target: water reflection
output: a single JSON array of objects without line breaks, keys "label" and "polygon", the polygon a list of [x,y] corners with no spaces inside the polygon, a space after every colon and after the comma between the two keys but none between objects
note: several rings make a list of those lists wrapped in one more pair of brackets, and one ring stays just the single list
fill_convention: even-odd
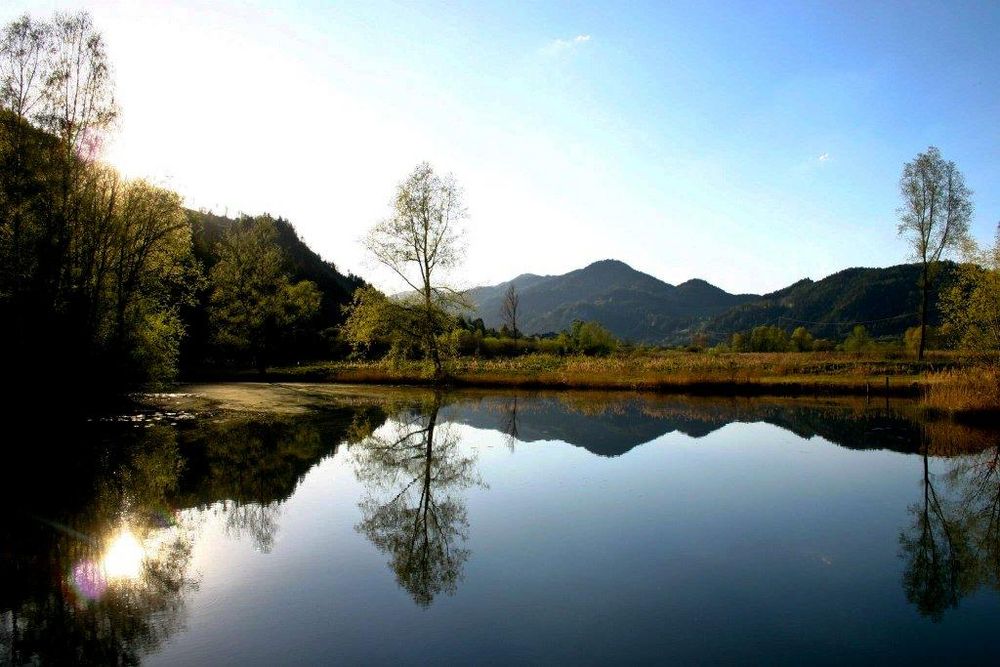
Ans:
[{"label": "water reflection", "polygon": [[360,414],[372,428],[386,418],[377,405],[355,408],[334,407],[320,414],[296,419],[247,416],[171,426],[134,418],[125,424],[96,422],[67,429],[32,426],[39,442],[57,446],[58,457],[41,448],[26,447],[12,465],[0,471],[0,500],[9,511],[0,531],[0,664],[136,664],[185,625],[187,595],[198,588],[198,576],[190,571],[191,554],[205,516],[220,516],[231,539],[249,539],[257,550],[268,552],[275,542],[281,506],[309,470],[341,444],[366,435],[356,425]]},{"label": "water reflection", "polygon": [[442,399],[436,393],[430,400],[397,414],[389,427],[360,442],[352,451],[357,478],[365,484],[366,494],[359,506],[363,517],[355,529],[364,535],[381,551],[389,555],[389,564],[399,583],[419,605],[428,606],[439,593],[452,594],[462,577],[462,569],[471,552],[463,546],[467,538],[468,519],[466,507],[459,492],[482,482],[476,469],[475,456],[460,448],[457,435],[449,424],[438,423]]},{"label": "water reflection", "polygon": [[[296,415],[209,416],[172,425],[133,420],[60,430],[34,428],[39,447],[26,446],[24,456],[0,472],[0,501],[8,511],[0,533],[0,663],[133,663],[158,650],[188,622],[188,602],[201,583],[190,562],[207,522],[214,521],[223,537],[212,549],[217,559],[241,541],[269,559],[286,534],[287,504],[311,470],[346,446],[338,459],[361,488],[344,506],[315,505],[314,512],[349,516],[348,531],[371,553],[373,545],[386,561],[392,574],[377,566],[386,583],[394,581],[421,608],[455,592],[477,560],[497,557],[470,543],[469,497],[485,489],[474,428],[497,432],[505,461],[551,449],[542,441],[561,441],[592,452],[589,465],[611,471],[645,444],[676,432],[700,441],[733,423],[768,423],[794,435],[795,444],[816,437],[850,450],[890,450],[921,466],[919,494],[885,495],[898,509],[879,534],[898,541],[900,557],[891,584],[900,604],[938,621],[964,599],[1000,585],[1000,452],[996,432],[922,420],[907,403],[873,406],[862,401],[755,399],[692,399],[634,394],[387,391],[382,395],[369,389],[364,395],[330,398],[313,391],[309,410]],[[629,489],[610,485],[609,492],[619,491],[608,512],[656,512],[655,500],[629,498]],[[718,515],[693,513],[723,493],[706,478],[704,496],[690,496],[691,515],[718,521]],[[580,492],[570,484],[555,488],[524,487],[534,503]],[[674,529],[681,536],[699,521],[681,517]],[[492,467],[489,481],[507,481]],[[783,457],[775,466],[794,465]]]},{"label": "water reflection", "polygon": [[[911,453],[919,452],[921,440],[921,423],[911,405],[902,402],[891,407],[870,404],[862,399],[801,400],[772,398],[705,398],[595,392],[594,393],[487,394],[465,393],[443,405],[443,419],[507,434],[511,442],[560,441],[582,447],[595,454],[608,457],[620,456],[639,446],[675,432],[694,438],[703,438],[732,423],[768,423],[806,439],[819,437],[849,449],[883,449]],[[960,438],[951,434],[931,440],[953,442]]]},{"label": "water reflection", "polygon": [[[0,662],[55,664],[134,664],[184,625],[186,593],[197,587],[197,580],[188,571],[194,533],[171,513],[165,515],[166,498],[175,487],[179,453],[168,429],[143,432],[125,451],[102,451],[103,460],[79,459],[32,461],[33,465],[18,471],[20,479],[5,488],[34,495],[30,513],[16,511],[5,519],[2,540],[4,551],[0,571],[0,611],[3,615]],[[18,508],[25,497],[5,498],[8,507]],[[62,487],[45,483],[47,475],[63,483]],[[67,495],[59,498],[60,487]]]},{"label": "water reflection", "polygon": [[909,508],[914,523],[900,535],[901,555],[906,564],[903,584],[907,598],[921,613],[939,622],[948,609],[957,607],[961,599],[984,587],[996,589],[1000,586],[1000,477],[997,470],[1000,465],[1000,447],[995,445],[977,452],[961,454],[952,461],[942,483],[930,472],[928,446],[923,453],[922,498]]}]

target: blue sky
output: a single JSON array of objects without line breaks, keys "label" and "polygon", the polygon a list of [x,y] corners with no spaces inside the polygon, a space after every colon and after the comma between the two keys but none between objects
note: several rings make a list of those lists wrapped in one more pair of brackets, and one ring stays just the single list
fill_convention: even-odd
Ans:
[{"label": "blue sky", "polygon": [[467,261],[454,278],[465,285],[498,282],[523,272],[558,273],[612,256],[673,283],[699,276],[732,291],[770,292],[805,276],[819,278],[849,266],[886,266],[906,260],[908,249],[894,232],[901,165],[931,144],[957,163],[976,193],[975,236],[989,241],[1000,215],[1000,93],[995,38],[1000,31],[1000,3],[791,2],[518,3],[358,2],[264,3],[16,2],[0,11],[3,21],[25,10],[44,16],[54,7],[89,8],[110,44],[124,114],[107,158],[131,174],[148,176],[177,188],[194,207],[285,215],[321,255],[392,290],[390,277],[369,263],[357,241],[386,211],[393,186],[419,161],[427,160],[463,183],[470,212]]}]

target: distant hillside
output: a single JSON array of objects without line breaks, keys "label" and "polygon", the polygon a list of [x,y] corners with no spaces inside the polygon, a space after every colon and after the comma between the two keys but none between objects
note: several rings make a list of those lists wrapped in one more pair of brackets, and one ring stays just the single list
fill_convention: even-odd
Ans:
[{"label": "distant hillside", "polygon": [[735,306],[759,298],[755,295],[733,295],[702,280],[690,280],[677,286],[671,285],[616,260],[603,260],[563,275],[547,276],[524,274],[502,284],[473,288],[468,294],[476,305],[476,312],[488,327],[501,327],[501,304],[509,285],[513,284],[519,292],[521,313],[519,327],[525,334],[539,334],[564,330],[576,319],[598,321],[620,338],[637,342],[656,343],[671,342],[709,318],[720,314]]},{"label": "distant hillside", "polygon": [[[818,337],[842,339],[856,323],[862,323],[874,336],[899,336],[908,328],[917,324],[920,299],[918,284],[920,267],[914,263],[883,268],[852,268],[841,271],[818,281],[804,279],[787,287],[731,309],[708,320],[703,327],[713,340],[724,339],[734,332],[743,331],[759,325],[776,325],[788,329],[802,324]],[[954,279],[956,268],[953,263],[943,263],[937,282],[938,287],[947,285]],[[931,324],[940,323],[936,292],[932,299]]]}]

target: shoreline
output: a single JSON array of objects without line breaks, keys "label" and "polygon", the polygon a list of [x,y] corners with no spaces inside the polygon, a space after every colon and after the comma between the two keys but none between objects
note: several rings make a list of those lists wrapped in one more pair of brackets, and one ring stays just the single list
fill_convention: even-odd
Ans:
[{"label": "shoreline", "polygon": [[712,357],[706,355],[668,354],[659,356],[610,358],[529,356],[502,360],[460,359],[448,365],[444,379],[436,382],[429,367],[421,362],[325,362],[273,367],[264,376],[250,370],[203,373],[184,379],[188,383],[236,382],[301,383],[452,389],[639,392],[706,397],[848,397],[878,399],[899,398],[915,399],[929,416],[967,422],[987,422],[1000,416],[1000,402],[988,388],[995,383],[998,371],[989,365],[959,363],[955,358],[936,359],[920,364],[905,360],[822,355],[771,354]]}]

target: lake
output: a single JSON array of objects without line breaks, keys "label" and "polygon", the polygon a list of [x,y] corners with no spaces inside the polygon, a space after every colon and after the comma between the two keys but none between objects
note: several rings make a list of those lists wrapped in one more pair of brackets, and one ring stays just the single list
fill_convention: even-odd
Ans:
[{"label": "lake", "polygon": [[1000,433],[920,418],[915,405],[902,401],[742,398],[718,399],[602,393],[432,392],[428,390],[227,384],[158,396],[159,408],[79,421],[55,417],[10,428],[2,495],[5,511],[0,572],[0,662],[249,665],[349,663],[560,662],[836,663],[992,662],[1000,649],[1000,465]]}]

